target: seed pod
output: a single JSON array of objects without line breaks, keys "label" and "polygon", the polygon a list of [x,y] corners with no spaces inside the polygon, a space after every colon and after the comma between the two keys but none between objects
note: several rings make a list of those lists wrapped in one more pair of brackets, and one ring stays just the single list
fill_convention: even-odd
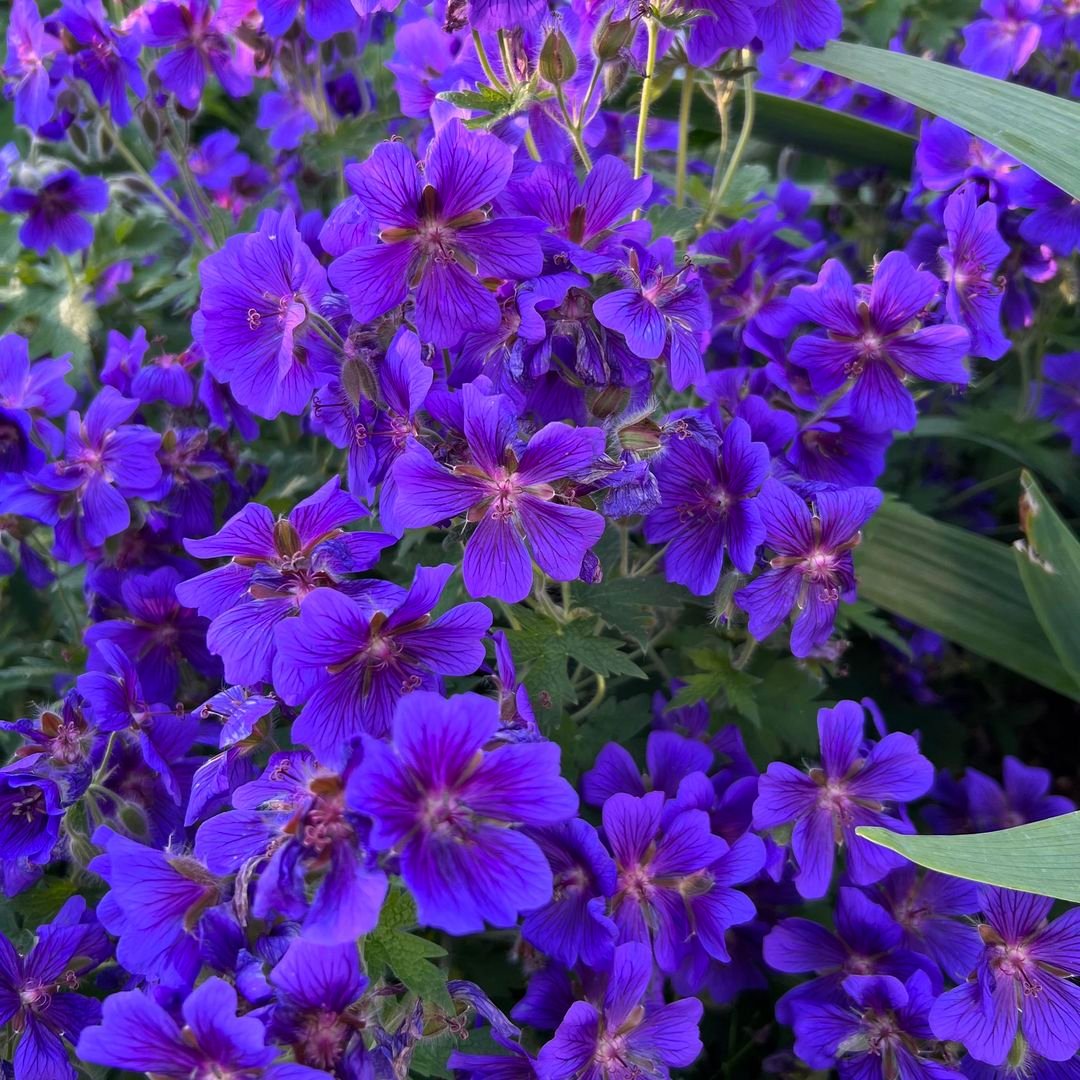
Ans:
[{"label": "seed pod", "polygon": [[561,29],[556,28],[549,33],[542,47],[539,62],[539,70],[542,78],[554,85],[559,85],[572,79],[577,71],[578,65],[576,56],[568,40]]}]

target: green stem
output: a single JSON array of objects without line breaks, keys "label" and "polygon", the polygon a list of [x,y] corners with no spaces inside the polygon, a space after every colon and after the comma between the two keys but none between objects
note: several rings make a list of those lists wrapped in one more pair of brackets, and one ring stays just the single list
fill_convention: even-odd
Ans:
[{"label": "green stem", "polygon": [[[642,79],[641,96],[635,145],[634,170],[634,179],[640,178],[643,174],[646,134],[651,98],[652,85],[655,74],[660,26],[658,21],[649,14],[646,18],[648,41],[646,63]],[[643,215],[642,209],[634,210],[633,219],[637,220]]]},{"label": "green stem", "polygon": [[526,127],[524,137],[524,144],[527,151],[532,159],[537,162],[542,162],[542,157],[530,127]]},{"label": "green stem", "polygon": [[591,171],[592,165],[591,157],[584,142],[580,126],[575,122],[570,115],[564,92],[561,84],[555,84],[556,99],[565,122],[566,128],[571,137],[575,147],[586,169]]},{"label": "green stem", "polygon": [[576,122],[577,129],[581,131],[584,126],[585,117],[593,94],[602,71],[603,63],[598,61],[594,66],[588,87],[582,101],[578,114]]},{"label": "green stem", "polygon": [[501,57],[504,68],[504,76],[506,81],[509,86],[515,85],[518,81],[513,69],[513,62],[505,32],[503,29],[498,29],[497,36]]},{"label": "green stem", "polygon": [[758,647],[759,643],[757,639],[749,636],[737,652],[732,661],[732,668],[735,670],[744,670],[754,655]]},{"label": "green stem", "polygon": [[483,71],[492,88],[504,93],[508,93],[507,87],[497,76],[492,66],[481,38],[479,31],[473,29],[472,34],[475,49]]},{"label": "green stem", "polygon": [[630,576],[635,577],[643,576],[655,565],[664,554],[670,544],[663,544],[643,563],[632,571]]},{"label": "green stem", "polygon": [[678,136],[676,162],[675,205],[678,209],[685,205],[690,116],[695,82],[695,69],[688,63],[685,69],[681,89],[678,125]]},{"label": "green stem", "polygon": [[[737,172],[751,135],[755,116],[754,84],[756,72],[751,69],[743,77],[744,111],[742,126],[730,159],[720,183],[713,191],[710,197],[708,218],[711,218],[722,202]],[[744,62],[751,63],[751,59],[744,50]]]},{"label": "green stem", "polygon": [[606,696],[606,680],[604,676],[594,672],[596,680],[596,691],[588,703],[576,712],[569,716],[572,721],[579,723],[598,708]]},{"label": "green stem", "polygon": [[107,113],[91,99],[83,98],[91,110],[97,115],[115,147],[141,181],[153,194],[179,225],[192,234],[194,241],[204,249],[208,249],[207,241],[200,233],[199,226],[180,209],[167,193],[152,177],[135,154],[128,148],[115,124]]}]

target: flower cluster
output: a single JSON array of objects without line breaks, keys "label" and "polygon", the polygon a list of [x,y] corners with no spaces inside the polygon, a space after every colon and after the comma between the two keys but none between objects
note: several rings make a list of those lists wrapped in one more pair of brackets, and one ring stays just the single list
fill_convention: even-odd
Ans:
[{"label": "flower cluster", "polygon": [[[880,523],[911,445],[952,434],[965,398],[1021,360],[1020,438],[981,429],[974,442],[1055,473],[1065,494],[1080,438],[1080,352],[1048,352],[1032,327],[1075,301],[1078,203],[1020,162],[950,124],[792,59],[793,49],[821,49],[845,28],[838,0],[454,0],[438,5],[396,0],[13,0],[1,77],[15,140],[0,150],[0,655],[1,659],[0,888],[12,904],[0,921],[0,1055],[17,1080],[76,1080],[104,1068],[179,1080],[348,1080],[453,1075],[466,1080],[665,1080],[679,1068],[797,1076],[835,1068],[843,1078],[925,1080],[1080,1076],[1080,919],[1040,898],[919,870],[859,830],[982,832],[1050,818],[1074,809],[1049,772],[1005,756],[1002,785],[981,769],[934,769],[947,698],[933,678],[954,657],[930,629],[890,621],[860,589],[858,548]],[[910,143],[911,183],[869,165],[800,183],[748,161],[756,79],[777,112],[794,97]],[[1071,5],[988,0],[943,55],[969,71],[1061,91],[1080,33]],[[980,502],[993,476],[942,500],[964,522],[1004,531]],[[744,1041],[737,1003],[775,989],[766,1017]],[[848,678],[879,674],[897,730]],[[719,156],[692,116],[706,95],[720,115]],[[913,487],[954,484],[946,464],[920,461]],[[924,723],[892,712],[893,700],[939,709]],[[682,87],[670,119],[662,101],[668,82]],[[728,138],[741,85],[742,132]]]}]

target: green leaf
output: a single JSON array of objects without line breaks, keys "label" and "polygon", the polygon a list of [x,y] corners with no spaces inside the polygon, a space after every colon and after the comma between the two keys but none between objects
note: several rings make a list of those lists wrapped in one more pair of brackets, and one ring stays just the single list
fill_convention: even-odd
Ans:
[{"label": "green leaf", "polygon": [[31,889],[22,893],[10,901],[10,906],[22,919],[26,927],[33,929],[53,918],[68,899],[81,892],[79,882],[74,879],[51,876],[42,877]]},{"label": "green leaf", "polygon": [[[807,102],[757,90],[755,94],[754,136],[776,145],[797,147],[817,157],[824,157],[855,165],[871,164],[903,177],[911,176],[916,141],[908,135],[858,117]],[[702,99],[692,111],[692,125],[699,130],[719,132],[719,123],[714,106]],[[665,95],[653,110],[673,118],[677,116],[678,90]],[[735,99],[730,123],[737,130],[742,121],[742,94]]]},{"label": "green leaf", "polygon": [[952,122],[1006,152],[1076,198],[1080,198],[1080,159],[1074,150],[1080,142],[1080,104],[1033,89],[903,53],[834,40],[821,51],[796,50],[793,59],[862,82],[915,105]]},{"label": "green leaf", "polygon": [[832,703],[818,700],[824,686],[824,678],[790,656],[778,658],[759,649],[753,662],[754,673],[761,681],[755,689],[755,697],[761,724],[744,731],[748,751],[763,770],[769,762],[790,753],[797,756],[815,751],[819,745],[816,720],[819,708]]},{"label": "green leaf", "polygon": [[701,648],[688,651],[687,655],[698,668],[698,672],[685,678],[686,683],[670,703],[668,710],[695,704],[702,701],[709,702],[723,695],[728,706],[757,726],[760,722],[760,715],[755,696],[755,687],[760,683],[760,679],[734,667],[729,649],[719,650]]},{"label": "green leaf", "polygon": [[389,893],[382,909],[378,925],[364,940],[365,963],[370,972],[384,966],[389,969],[400,982],[422,999],[435,1002],[448,1012],[452,1012],[453,1005],[446,987],[447,974],[429,960],[447,955],[445,950],[437,944],[407,931],[416,925],[416,906],[412,897],[404,888],[394,887]]},{"label": "green leaf", "polygon": [[864,543],[855,551],[860,597],[879,608],[939,634],[958,645],[1075,700],[1080,700],[1080,689],[1056,656],[1029,602],[1010,547],[932,519],[899,502],[886,501],[870,523]]},{"label": "green leaf", "polygon": [[610,627],[643,645],[656,624],[656,608],[679,609],[690,600],[689,593],[682,587],[668,583],[660,576],[622,577],[608,579],[597,585],[582,585],[573,587],[574,601],[593,611]]},{"label": "green leaf", "polygon": [[1020,577],[1037,618],[1058,657],[1080,688],[1080,542],[1042,491],[1033,477],[1025,472],[1022,477],[1021,521],[1027,540],[1015,543],[1015,555]]},{"label": "green leaf", "polygon": [[591,635],[586,627],[579,622],[567,624],[563,634],[567,654],[592,672],[605,676],[621,675],[636,678],[645,678],[645,673],[622,649],[622,642],[608,638]]},{"label": "green leaf", "polygon": [[989,409],[979,411],[967,410],[960,416],[922,416],[916,428],[904,438],[951,438],[963,440],[994,450],[1035,472],[1050,482],[1073,502],[1080,505],[1080,476],[1075,468],[1074,458],[1067,451],[1059,452],[1039,444],[1038,439],[1052,435],[1054,431],[1051,425],[1038,425],[1029,420],[1019,422],[1002,410]]},{"label": "green leaf", "polygon": [[578,698],[567,672],[567,661],[572,658],[588,670],[605,677],[616,675],[644,678],[644,672],[623,650],[623,642],[594,634],[596,619],[579,618],[567,623],[558,623],[534,611],[519,609],[513,614],[519,626],[506,632],[516,662],[524,671],[523,678],[534,706],[542,716],[559,716],[568,705],[576,703]]},{"label": "green leaf", "polygon": [[574,777],[593,765],[598,752],[609,742],[617,742],[625,746],[636,736],[648,727],[652,720],[651,699],[646,693],[626,699],[608,698],[580,724],[570,720],[561,730],[553,733],[563,751],[562,772],[569,777]]},{"label": "green leaf", "polygon": [[651,226],[653,235],[670,237],[675,243],[693,236],[701,216],[700,211],[689,207],[678,208],[670,204],[658,204],[648,211],[647,218]]},{"label": "green leaf", "polygon": [[859,836],[898,853],[919,865],[960,878],[1074,902],[1080,902],[1080,811],[996,832],[942,836],[901,835],[879,827],[861,827],[856,830]]}]

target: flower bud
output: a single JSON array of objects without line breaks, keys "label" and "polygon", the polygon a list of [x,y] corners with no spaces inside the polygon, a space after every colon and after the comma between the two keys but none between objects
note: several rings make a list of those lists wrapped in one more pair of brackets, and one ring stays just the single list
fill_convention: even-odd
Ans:
[{"label": "flower bud", "polygon": [[634,35],[634,24],[630,18],[612,20],[607,13],[593,36],[592,47],[598,58],[602,61],[614,60],[626,48],[630,45]]},{"label": "flower bud", "polygon": [[542,47],[539,60],[539,70],[542,78],[554,85],[565,83],[574,77],[578,66],[576,56],[568,40],[561,29],[556,28],[549,33]]},{"label": "flower bud", "polygon": [[649,453],[658,450],[661,445],[661,427],[647,416],[619,429],[618,434],[619,444],[623,449],[638,453]]}]

